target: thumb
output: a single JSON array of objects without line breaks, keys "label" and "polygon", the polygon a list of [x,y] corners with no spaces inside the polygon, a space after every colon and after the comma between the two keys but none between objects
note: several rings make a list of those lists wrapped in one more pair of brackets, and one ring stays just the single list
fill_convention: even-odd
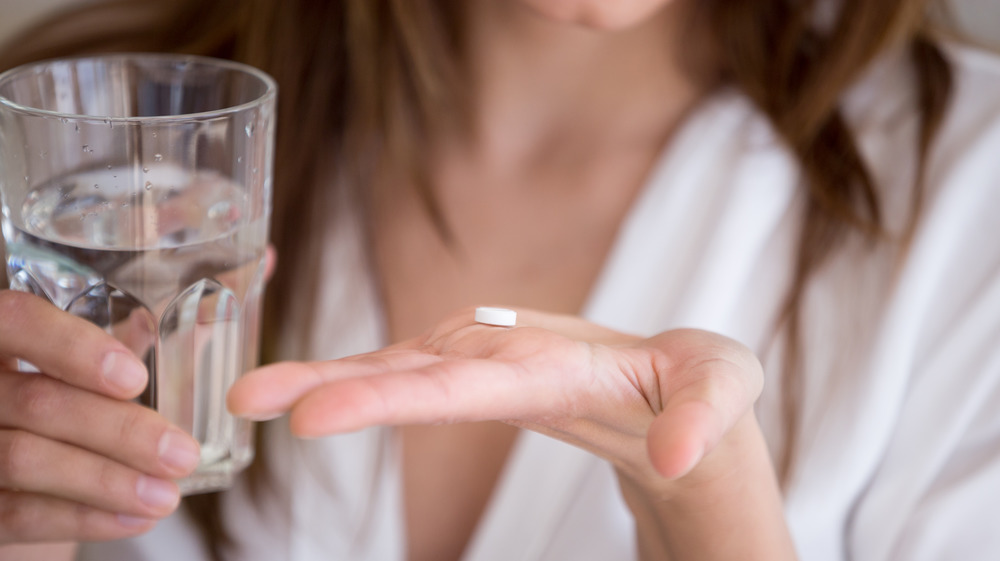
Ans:
[{"label": "thumb", "polygon": [[668,479],[677,479],[689,473],[701,460],[721,439],[728,427],[721,414],[710,403],[700,399],[689,399],[682,395],[676,395],[667,404],[667,408],[652,421],[647,434],[647,449],[652,464],[659,474]]}]

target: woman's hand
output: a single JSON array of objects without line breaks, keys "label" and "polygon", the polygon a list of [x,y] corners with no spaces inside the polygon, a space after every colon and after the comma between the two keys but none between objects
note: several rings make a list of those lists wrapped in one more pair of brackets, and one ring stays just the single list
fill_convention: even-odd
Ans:
[{"label": "woman's hand", "polygon": [[507,328],[475,324],[471,308],[450,317],[425,336],[372,353],[326,362],[277,364],[261,368],[238,381],[229,394],[229,408],[236,414],[258,419],[271,418],[290,410],[292,432],[308,437],[344,432],[380,424],[409,424],[499,420],[559,438],[610,460],[617,468],[623,496],[636,520],[639,559],[660,561],[750,559],[782,561],[796,558],[783,513],[781,497],[767,449],[751,408],[762,387],[762,367],[750,351],[730,339],[704,331],[678,330],[643,339],[607,330],[576,318],[519,310],[517,327]]},{"label": "woman's hand", "polygon": [[[152,410],[128,401],[140,394],[147,382],[147,371],[128,347],[92,324],[61,311],[33,295],[0,290],[0,543],[64,540],[109,540],[140,534],[178,507],[179,495],[174,479],[190,474],[199,460],[197,442]],[[41,373],[18,372],[18,360],[33,364]]]},{"label": "woman's hand", "polygon": [[[229,394],[229,407],[235,414],[261,419],[291,411],[291,431],[305,438],[351,431],[374,425],[501,420],[559,438],[604,457],[646,491],[665,498],[675,490],[673,482],[690,473],[741,419],[747,418],[762,386],[762,370],[755,356],[739,343],[715,334],[693,330],[676,330],[646,340],[614,332],[575,318],[519,310],[516,328],[506,328],[475,324],[471,308],[448,318],[427,335],[371,353],[333,361],[309,363],[282,363],[261,368],[240,380]],[[714,461],[711,469],[723,473],[728,467]],[[715,475],[706,471],[696,479],[709,479]]]}]

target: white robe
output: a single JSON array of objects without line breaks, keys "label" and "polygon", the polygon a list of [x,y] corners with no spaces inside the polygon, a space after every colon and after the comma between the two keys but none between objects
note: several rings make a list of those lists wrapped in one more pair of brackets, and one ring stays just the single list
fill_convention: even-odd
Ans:
[{"label": "white robe", "polygon": [[[813,280],[805,302],[803,396],[794,471],[784,499],[787,519],[801,558],[806,561],[919,561],[1000,559],[1000,59],[968,49],[951,48],[956,74],[954,103],[933,151],[923,214],[909,253],[884,246],[872,249],[853,238]],[[637,334],[653,334],[675,327],[697,327],[723,333],[757,350],[765,361],[768,381],[756,409],[773,452],[783,444],[778,416],[780,349],[768,344],[778,307],[787,289],[802,202],[799,168],[761,114],[739,94],[729,90],[712,97],[683,126],[659,162],[626,219],[582,315],[599,324]],[[379,428],[312,441],[294,441],[280,419],[266,427],[271,442],[266,451],[280,487],[253,508],[242,482],[222,499],[226,523],[236,541],[227,558],[242,561],[402,561],[405,547],[397,453],[391,429]],[[582,451],[534,433],[521,434],[465,555],[463,561],[603,561],[635,558],[633,524],[609,464]],[[905,221],[914,174],[917,121],[907,65],[889,55],[873,67],[845,100],[846,112],[880,185],[887,224],[898,233]],[[383,343],[379,302],[366,274],[355,222],[348,215],[338,218],[324,266],[328,283],[319,302],[321,319],[311,343],[313,358],[328,358],[370,350]],[[206,560],[187,520],[177,514],[141,538],[84,547],[79,559],[109,561]]]}]

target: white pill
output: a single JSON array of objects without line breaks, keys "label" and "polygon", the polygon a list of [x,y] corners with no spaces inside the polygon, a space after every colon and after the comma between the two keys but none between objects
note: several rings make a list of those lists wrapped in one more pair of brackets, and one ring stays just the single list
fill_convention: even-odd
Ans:
[{"label": "white pill", "polygon": [[478,307],[475,312],[475,321],[479,323],[490,325],[506,327],[511,327],[515,325],[516,321],[516,311],[502,308],[488,307]]}]

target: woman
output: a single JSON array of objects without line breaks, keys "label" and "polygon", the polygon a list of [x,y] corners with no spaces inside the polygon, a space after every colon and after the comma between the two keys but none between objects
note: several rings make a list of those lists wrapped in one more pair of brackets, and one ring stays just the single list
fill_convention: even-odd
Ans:
[{"label": "woman", "polygon": [[[81,548],[84,559],[678,559],[986,559],[1000,551],[990,523],[999,514],[989,492],[1000,482],[998,385],[1000,316],[1000,252],[991,240],[1000,124],[1000,62],[972,50],[939,44],[927,30],[925,2],[523,1],[425,2],[141,2],[132,0],[84,9],[103,29],[91,37],[69,32],[85,15],[44,26],[10,52],[10,61],[84,50],[181,50],[239,58],[277,75],[283,98],[269,341],[273,358],[319,361],[270,365],[250,375],[230,393],[229,408],[252,419],[282,417],[264,427],[261,461],[235,489],[164,520],[179,500],[169,480],[190,470],[191,445],[153,414],[125,403],[146,381],[105,335],[25,295],[3,293],[0,355],[35,362],[49,377],[25,378],[8,363],[2,377],[2,542],[125,540]],[[510,329],[475,324],[470,306],[492,303],[518,308],[518,326]],[[96,402],[83,425],[75,409]],[[61,416],[39,415],[54,403],[63,404]],[[60,474],[55,465],[85,466]]]}]

